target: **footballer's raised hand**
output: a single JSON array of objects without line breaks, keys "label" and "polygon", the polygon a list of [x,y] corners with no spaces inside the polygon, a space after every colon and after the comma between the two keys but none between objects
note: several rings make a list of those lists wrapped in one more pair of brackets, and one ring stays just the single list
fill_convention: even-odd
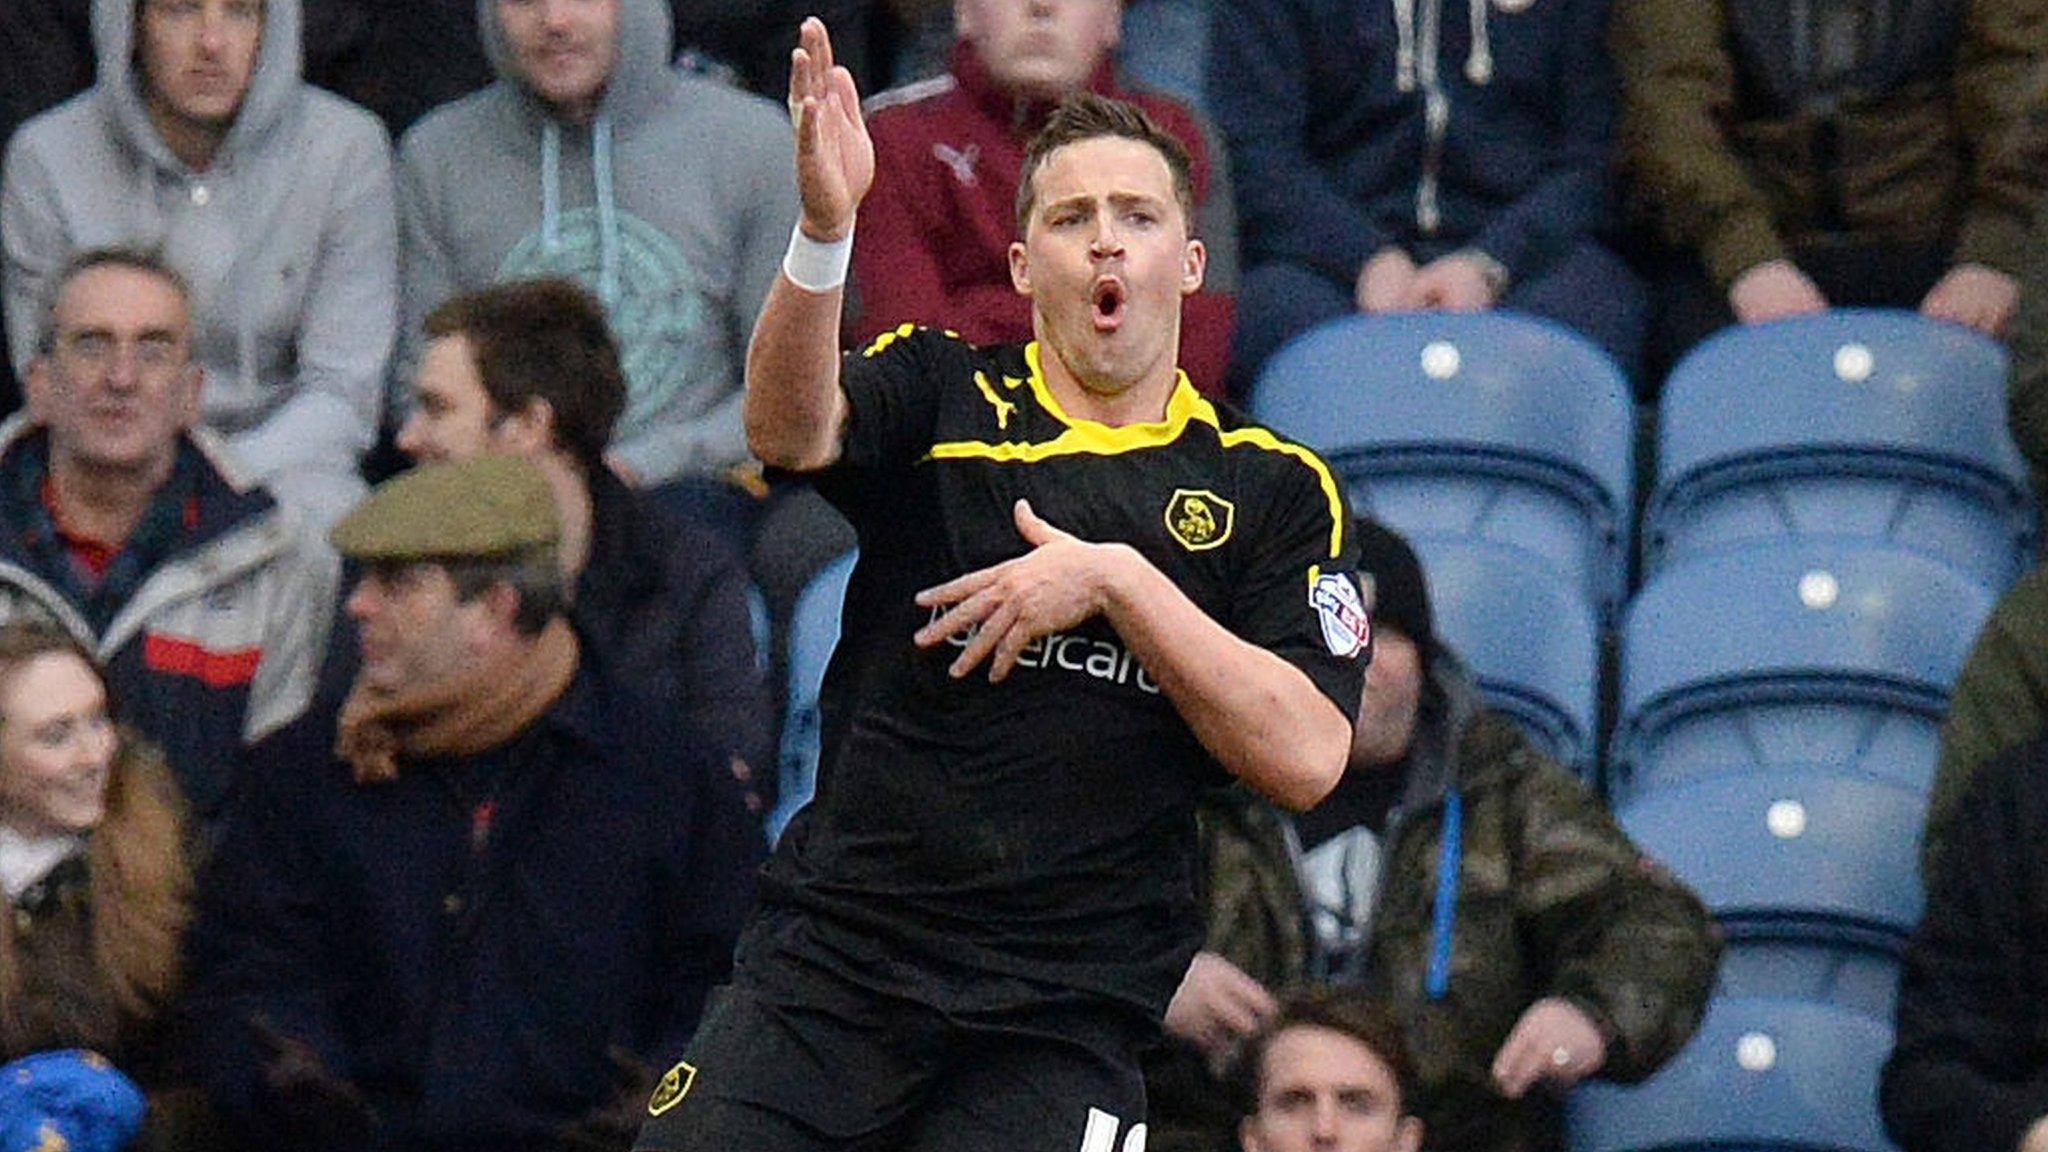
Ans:
[{"label": "footballer's raised hand", "polygon": [[833,241],[845,236],[852,227],[858,205],[873,182],[875,167],[874,149],[861,114],[859,94],[850,71],[834,63],[828,30],[818,17],[808,17],[801,24],[798,46],[792,52],[788,103],[795,133],[798,189],[802,208],[802,229],[816,240]]}]

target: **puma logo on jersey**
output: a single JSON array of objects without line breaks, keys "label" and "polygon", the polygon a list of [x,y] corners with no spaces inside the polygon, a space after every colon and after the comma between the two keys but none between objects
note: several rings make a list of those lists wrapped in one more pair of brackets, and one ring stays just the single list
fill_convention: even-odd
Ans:
[{"label": "puma logo on jersey", "polygon": [[978,390],[986,401],[996,410],[998,429],[1006,431],[1011,414],[1017,410],[1016,402],[1003,400],[996,392],[993,386],[984,372],[978,371],[974,375],[974,381]]},{"label": "puma logo on jersey", "polygon": [[970,144],[963,149],[956,149],[944,143],[933,143],[932,154],[949,168],[958,182],[964,187],[972,188],[978,186],[978,177],[975,168],[979,155],[978,145]]}]

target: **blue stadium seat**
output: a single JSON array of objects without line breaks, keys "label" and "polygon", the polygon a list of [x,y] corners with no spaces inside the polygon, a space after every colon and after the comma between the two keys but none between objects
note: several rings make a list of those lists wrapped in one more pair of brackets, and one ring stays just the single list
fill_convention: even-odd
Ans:
[{"label": "blue stadium seat", "polygon": [[810,800],[815,787],[820,748],[819,695],[825,671],[839,637],[841,609],[857,552],[849,552],[822,568],[799,595],[794,607],[789,631],[788,696],[778,758],[778,793],[776,805],[764,823],[771,843],[778,839],[794,813]]},{"label": "blue stadium seat", "polygon": [[1767,998],[1716,997],[1692,1043],[1650,1080],[1631,1087],[1596,1082],[1577,1089],[1567,1103],[1572,1152],[1676,1152],[1695,1149],[1778,1150],[1782,1152],[1895,1152],[1883,1133],[1877,1110],[1877,1081],[1892,1042],[1890,1025],[1861,1013],[1828,1005]]},{"label": "blue stadium seat", "polygon": [[1288,343],[1266,363],[1249,399],[1255,418],[1318,450],[1343,477],[1356,508],[1410,535],[1463,535],[1518,546],[1550,562],[1583,587],[1610,620],[1626,590],[1632,479],[1633,407],[1629,382],[1602,352],[1582,337],[1547,321],[1496,311],[1347,317],[1319,326]]},{"label": "blue stadium seat", "polygon": [[1618,808],[1618,820],[1643,851],[1688,883],[1711,909],[1730,938],[1813,940],[1899,950],[1921,914],[1921,888],[1917,873],[1917,845],[1926,810],[1925,794],[1893,782],[1862,775],[1810,770],[1732,772],[1651,791]]},{"label": "blue stadium seat", "polygon": [[1646,572],[1701,550],[1773,536],[1849,536],[1876,539],[1942,559],[1998,591],[2023,571],[2031,554],[2034,516],[2023,464],[2005,428],[2006,356],[2000,343],[1963,328],[1900,311],[1843,309],[1759,325],[1732,327],[1701,344],[1674,369],[1663,391],[1658,475],[1643,527]]},{"label": "blue stadium seat", "polygon": [[1894,1020],[1901,961],[1893,948],[1828,940],[1739,935],[1725,941],[1717,973],[1717,994],[1730,997],[1773,997],[1828,1004],[1862,1013],[1887,1024]]},{"label": "blue stadium seat", "polygon": [[1519,723],[1542,750],[1589,776],[1597,750],[1598,630],[1594,610],[1580,589],[1518,549],[1481,540],[1423,536],[1410,540],[1423,564],[1439,637],[1463,658],[1488,705]]},{"label": "blue stadium seat", "polygon": [[1660,570],[1630,604],[1622,635],[1619,723],[1611,746],[1608,788],[1617,802],[1638,790],[1741,767],[1815,765],[1866,772],[1924,792],[1932,772],[1947,693],[1993,600],[1982,584],[1936,561],[1869,542],[1813,538],[1705,552]]}]

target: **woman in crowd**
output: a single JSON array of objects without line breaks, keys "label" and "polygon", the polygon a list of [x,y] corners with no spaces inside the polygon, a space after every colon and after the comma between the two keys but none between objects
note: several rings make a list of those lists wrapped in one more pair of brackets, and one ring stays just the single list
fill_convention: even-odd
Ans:
[{"label": "woman in crowd", "polygon": [[[90,1105],[84,1097],[108,1098],[85,1072],[118,1071],[148,1088],[166,1084],[166,1010],[177,984],[180,940],[188,920],[191,883],[178,790],[158,753],[112,722],[105,681],[88,654],[63,633],[37,624],[0,625],[0,886],[4,886],[6,916],[0,916],[0,1062],[60,1051],[84,1050],[67,1072],[53,1074],[48,1057],[25,1066],[48,1078],[48,1090],[28,1096],[55,1134],[83,1146],[76,1136],[134,1122]],[[165,1144],[178,1107],[152,1108],[150,1146]]]}]

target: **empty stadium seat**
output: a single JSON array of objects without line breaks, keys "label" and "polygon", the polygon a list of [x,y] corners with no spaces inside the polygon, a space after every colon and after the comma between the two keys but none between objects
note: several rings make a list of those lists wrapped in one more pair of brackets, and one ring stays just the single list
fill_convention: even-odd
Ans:
[{"label": "empty stadium seat", "polygon": [[2025,569],[2035,524],[2024,467],[2005,427],[2006,356],[2000,343],[1961,327],[1901,311],[1837,309],[1765,324],[1732,326],[1696,347],[1672,372],[1663,392],[1657,481],[1642,525],[1646,572],[1703,549],[1778,536],[1852,536],[1880,540],[1939,558],[2000,590]]},{"label": "empty stadium seat", "polygon": [[1877,1079],[1891,1045],[1891,1026],[1862,1013],[1827,1005],[1769,998],[1715,997],[1693,1042],[1657,1074],[1636,1087],[1594,1082],[1578,1088],[1567,1101],[1570,1145],[1574,1152],[1674,1152],[1691,1149],[1769,1149],[1802,1152],[1894,1152],[1883,1133],[1877,1110]]},{"label": "empty stadium seat", "polygon": [[1249,400],[1255,418],[1320,452],[1343,477],[1355,506],[1408,535],[1473,536],[1523,548],[1567,573],[1610,620],[1626,590],[1632,481],[1633,407],[1629,383],[1606,355],[1582,337],[1547,321],[1500,311],[1347,317],[1317,327],[1285,345],[1263,368]]},{"label": "empty stadium seat", "polygon": [[1917,873],[1917,845],[1926,810],[1925,794],[1894,782],[1861,775],[1804,769],[1789,771],[1755,770],[1702,778],[1645,793],[1617,810],[1618,820],[1643,851],[1666,866],[1700,895],[1731,938],[1804,939],[1899,950],[1921,914],[1921,888]]},{"label": "empty stadium seat", "polygon": [[1717,993],[1729,997],[1771,997],[1829,1004],[1861,1013],[1888,1024],[1894,1019],[1901,960],[1893,948],[1831,940],[1739,935],[1725,942],[1717,972]]},{"label": "empty stadium seat", "polygon": [[778,757],[778,792],[776,805],[764,823],[771,843],[778,838],[794,813],[811,799],[815,786],[820,747],[819,695],[825,671],[839,637],[841,608],[857,553],[849,552],[821,569],[799,595],[794,607],[789,630],[788,695]]},{"label": "empty stadium seat", "polygon": [[1597,749],[1597,708],[1598,632],[1594,609],[1577,586],[1513,548],[1480,540],[1423,536],[1411,541],[1423,563],[1438,636],[1462,657],[1489,706],[1520,723],[1537,745],[1560,761],[1590,775]]},{"label": "empty stadium seat", "polygon": [[1992,602],[1984,585],[1934,560],[1863,541],[1813,539],[1771,543],[1701,554],[1661,569],[1630,604],[1621,639],[1620,719],[1611,748],[1608,788],[1617,801],[1641,789],[1740,767],[1814,765],[1865,772],[1924,792],[1932,772],[1947,693]]}]

